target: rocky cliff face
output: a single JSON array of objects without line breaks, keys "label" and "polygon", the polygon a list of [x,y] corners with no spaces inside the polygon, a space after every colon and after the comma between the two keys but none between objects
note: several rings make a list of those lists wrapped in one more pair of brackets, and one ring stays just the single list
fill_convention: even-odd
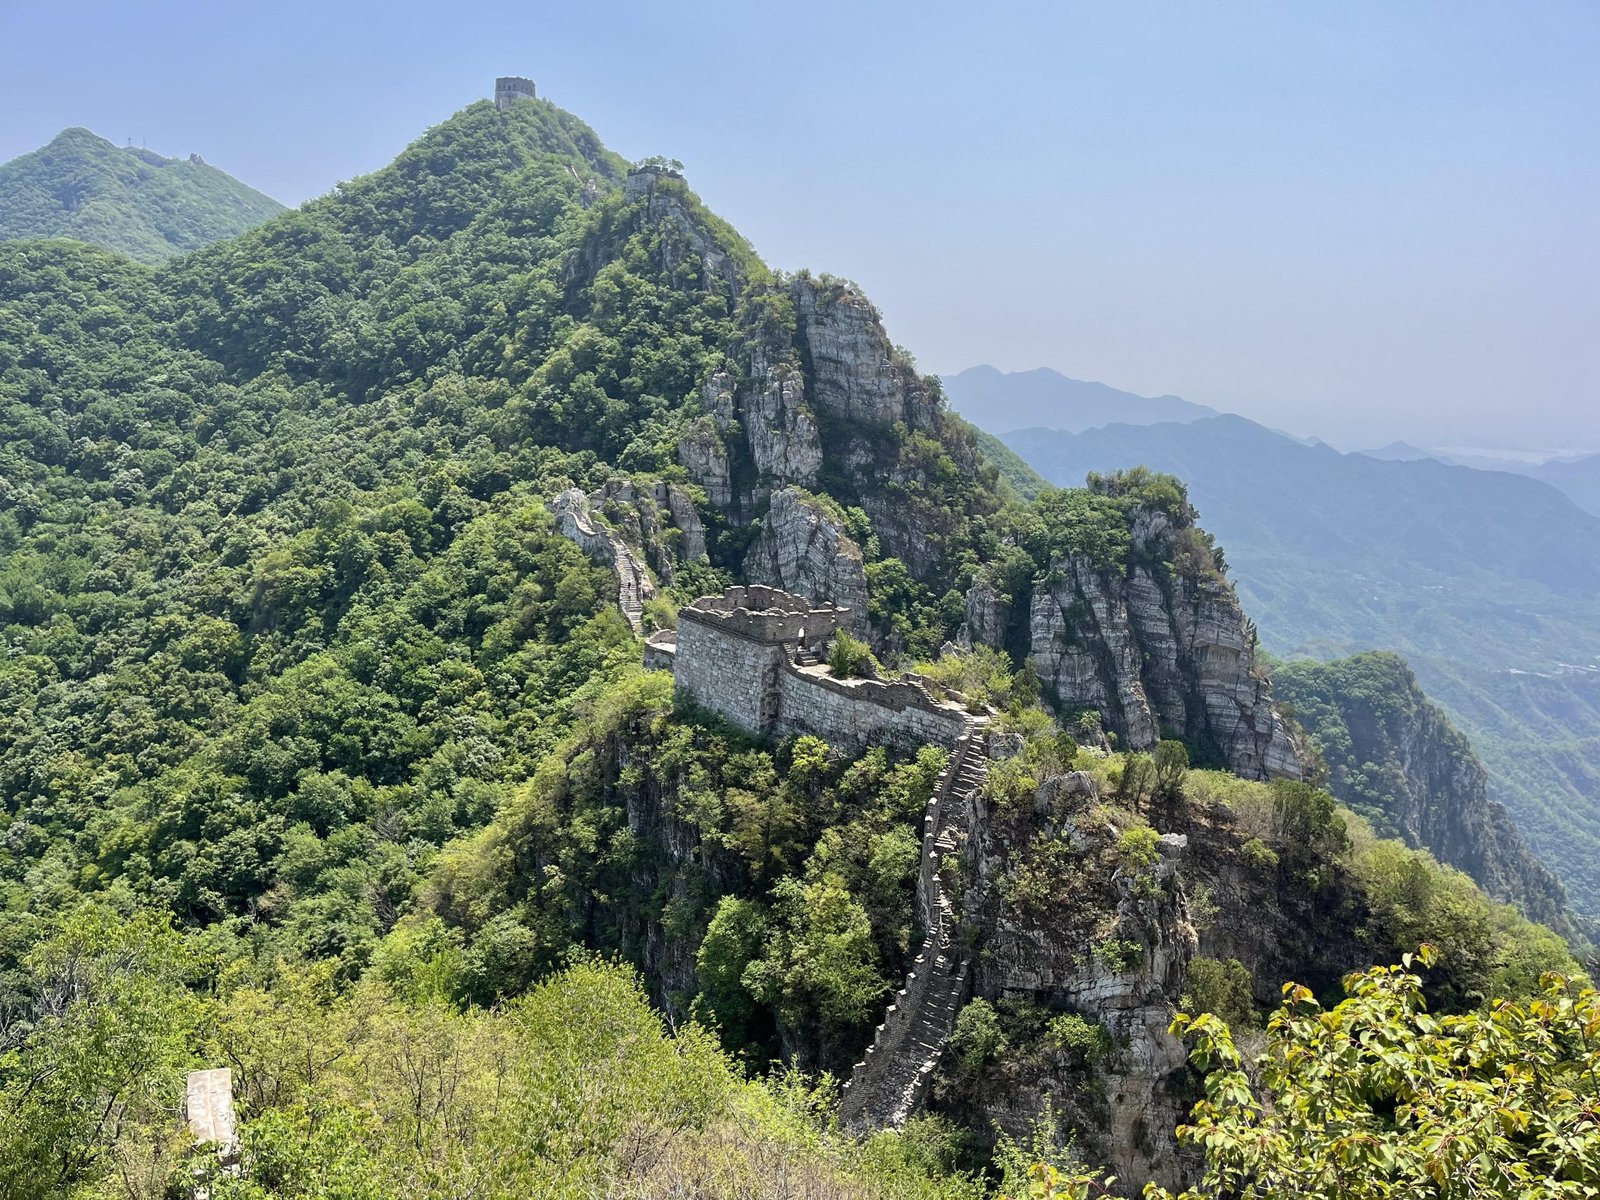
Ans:
[{"label": "rocky cliff face", "polygon": [[736,525],[760,518],[769,499],[789,486],[826,491],[841,503],[859,505],[867,513],[884,557],[899,557],[920,580],[945,579],[952,566],[943,551],[969,508],[996,503],[991,491],[969,486],[982,472],[971,432],[945,413],[936,382],[924,378],[894,349],[874,307],[850,286],[805,275],[792,280],[752,309],[742,337],[728,349],[726,365],[708,376],[699,394],[703,413],[679,436],[677,461]]},{"label": "rocky cliff face", "polygon": [[1056,559],[1046,581],[1034,588],[1029,615],[1030,658],[1063,712],[1084,708],[1097,709],[1123,749],[1148,749],[1165,736],[1184,738],[1246,778],[1301,778],[1302,769],[1291,731],[1275,708],[1270,681],[1258,658],[1253,635],[1232,589],[1218,572],[1174,569],[1178,528],[1161,513],[1146,511],[1134,518],[1135,557],[1125,569],[1107,569],[1080,555]]},{"label": "rocky cliff face", "polygon": [[1442,861],[1464,870],[1491,896],[1517,904],[1532,918],[1560,928],[1570,923],[1561,882],[1531,853],[1503,806],[1487,797],[1487,774],[1468,741],[1426,697],[1403,658],[1390,653],[1369,653],[1327,664],[1304,662],[1285,664],[1276,672],[1280,689],[1328,767],[1328,788],[1342,802],[1369,817],[1381,833],[1430,850]]},{"label": "rocky cliff face", "polygon": [[807,365],[813,403],[827,418],[864,430],[888,430],[898,422],[913,430],[935,431],[940,425],[939,405],[929,384],[893,352],[876,309],[859,293],[844,285],[831,285],[803,277],[792,285],[790,293],[797,317],[797,342]]},{"label": "rocky cliff face", "polygon": [[758,536],[743,562],[746,580],[802,595],[815,604],[830,603],[850,609],[847,626],[859,634],[866,629],[867,587],[862,552],[825,504],[790,486],[774,494]]},{"label": "rocky cliff face", "polygon": [[663,231],[659,249],[663,271],[670,276],[677,267],[693,258],[700,266],[700,286],[707,291],[727,290],[728,294],[737,295],[745,283],[734,259],[686,203],[686,190],[675,170],[647,168],[631,171],[625,180],[624,195],[628,201],[645,200],[640,220]]},{"label": "rocky cliff face", "polygon": [[1170,833],[1130,854],[1088,775],[1068,774],[1042,784],[1028,809],[977,805],[965,917],[983,933],[975,974],[975,995],[1005,1013],[1038,1012],[1037,1025],[1065,1017],[1093,1035],[1092,1040],[1040,1037],[1029,1051],[992,1065],[963,1095],[947,1062],[944,1092],[978,1129],[992,1122],[1014,1138],[1026,1138],[1047,1102],[1061,1137],[1073,1136],[1086,1160],[1103,1163],[1124,1180],[1154,1179],[1174,1188],[1193,1172],[1171,1136],[1195,1099],[1184,1045],[1168,1031],[1198,942],[1181,876],[1188,839]]}]

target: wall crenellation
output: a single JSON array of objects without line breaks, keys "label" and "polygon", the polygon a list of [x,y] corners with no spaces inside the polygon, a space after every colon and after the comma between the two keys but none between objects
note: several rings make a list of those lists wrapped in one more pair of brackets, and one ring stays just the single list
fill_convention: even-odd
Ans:
[{"label": "wall crenellation", "polygon": [[759,641],[775,644],[792,644],[812,648],[827,641],[844,623],[849,610],[831,605],[814,607],[803,597],[762,585],[734,586],[720,595],[701,597],[679,612],[680,620],[702,623],[726,633],[734,633]]},{"label": "wall crenellation", "polygon": [[534,80],[522,77],[497,77],[495,84],[495,102],[497,110],[505,111],[516,101],[522,99],[534,99],[536,95]]}]

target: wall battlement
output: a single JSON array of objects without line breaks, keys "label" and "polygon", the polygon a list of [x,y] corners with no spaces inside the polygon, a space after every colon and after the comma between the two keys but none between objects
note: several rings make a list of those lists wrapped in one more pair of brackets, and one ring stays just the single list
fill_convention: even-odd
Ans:
[{"label": "wall battlement", "polygon": [[813,607],[806,598],[763,585],[734,586],[720,595],[701,597],[680,611],[679,619],[701,623],[725,633],[733,633],[765,643],[795,643],[810,646],[826,641],[841,627],[849,614],[849,610],[831,605]]},{"label": "wall battlement", "polygon": [[805,597],[756,584],[705,597],[680,610],[675,640],[663,634],[653,635],[645,650],[645,666],[671,670],[680,694],[756,736],[777,737],[811,733],[838,749],[858,752],[876,744],[911,751],[925,744],[952,745],[976,723],[960,705],[937,700],[916,676],[904,675],[894,680],[837,678],[821,662],[828,640],[848,621],[850,609],[831,605],[815,607]]},{"label": "wall battlement", "polygon": [[533,80],[522,77],[497,77],[495,85],[495,102],[497,109],[503,111],[509,108],[511,104],[520,99],[534,99],[536,94],[535,84]]}]

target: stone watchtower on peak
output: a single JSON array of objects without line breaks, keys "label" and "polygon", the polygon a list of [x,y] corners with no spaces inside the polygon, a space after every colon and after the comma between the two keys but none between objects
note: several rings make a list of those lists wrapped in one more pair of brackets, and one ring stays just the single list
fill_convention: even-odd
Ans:
[{"label": "stone watchtower on peak", "polygon": [[497,110],[505,111],[517,100],[535,98],[536,93],[534,81],[521,77],[497,77],[495,84],[495,102]]}]

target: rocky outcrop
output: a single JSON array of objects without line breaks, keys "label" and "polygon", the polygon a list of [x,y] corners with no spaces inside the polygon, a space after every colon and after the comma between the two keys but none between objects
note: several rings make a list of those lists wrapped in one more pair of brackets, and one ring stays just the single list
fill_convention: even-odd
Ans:
[{"label": "rocky outcrop", "polygon": [[730,508],[733,502],[732,465],[722,431],[710,417],[703,417],[690,425],[680,437],[677,448],[677,458],[692,480],[704,488],[710,504],[722,509]]},{"label": "rocky outcrop", "polygon": [[691,209],[688,189],[680,174],[670,169],[647,167],[630,172],[623,186],[626,201],[645,201],[644,220],[662,230],[664,235],[659,242],[663,270],[668,276],[691,255],[698,257],[701,273],[700,287],[708,291],[726,290],[736,297],[743,285],[737,265],[707,229],[702,219]]},{"label": "rocky outcrop", "polygon": [[707,557],[707,543],[704,525],[692,498],[684,488],[671,483],[657,483],[652,491],[657,504],[664,508],[678,534],[678,544],[674,548],[676,557],[686,562],[695,563],[705,561]]},{"label": "rocky outcrop", "polygon": [[1005,647],[1011,616],[1010,600],[999,593],[986,573],[980,573],[965,595],[964,621],[957,639],[964,646],[985,645],[998,649]]},{"label": "rocky outcrop", "polygon": [[823,459],[817,423],[805,403],[805,381],[798,364],[786,357],[770,363],[759,353],[752,364],[752,378],[741,399],[750,457],[759,476],[764,480],[813,487]]},{"label": "rocky outcrop", "polygon": [[1087,774],[1071,773],[1045,781],[1030,803],[998,811],[978,794],[972,816],[975,850],[964,918],[982,932],[974,973],[974,995],[1002,1007],[1019,1003],[1073,1016],[1104,1039],[1100,1058],[1091,1065],[1045,1046],[1024,1069],[984,1073],[964,1102],[966,1121],[998,1126],[1012,1137],[1025,1139],[1048,1106],[1063,1137],[1076,1137],[1078,1153],[1133,1183],[1151,1178],[1173,1188],[1192,1175],[1192,1165],[1181,1158],[1172,1133],[1193,1103],[1185,1046],[1168,1031],[1198,943],[1180,873],[1188,848],[1184,835],[1165,834],[1142,856],[1124,850]]},{"label": "rocky outcrop", "polygon": [[1177,570],[1170,566],[1177,529],[1158,514],[1141,514],[1135,528],[1137,555],[1125,569],[1105,569],[1084,556],[1067,556],[1054,562],[1047,581],[1035,587],[1030,606],[1030,659],[1062,710],[1096,708],[1122,749],[1148,749],[1163,737],[1179,737],[1215,753],[1234,772],[1247,778],[1300,778],[1304,772],[1291,731],[1274,706],[1270,681],[1257,656],[1254,638],[1231,587],[1219,573]]},{"label": "rocky outcrop", "polygon": [[899,558],[917,578],[948,589],[952,563],[945,544],[960,529],[963,504],[997,504],[992,491],[952,486],[952,479],[977,479],[983,472],[972,431],[945,415],[937,382],[920,377],[911,363],[892,345],[873,306],[848,284],[803,275],[788,282],[762,306],[752,305],[742,337],[728,348],[726,363],[707,378],[699,393],[703,412],[678,437],[677,460],[735,525],[756,520],[771,495],[789,486],[826,489],[840,503],[859,506],[867,513],[884,556]]},{"label": "rocky outcrop", "polygon": [[1570,923],[1564,890],[1555,875],[1534,856],[1503,806],[1487,797],[1487,775],[1468,740],[1425,695],[1405,661],[1392,653],[1373,652],[1330,663],[1297,662],[1284,665],[1275,675],[1278,687],[1327,765],[1329,789],[1340,801],[1371,819],[1379,832],[1430,850],[1438,859],[1466,871],[1489,895],[1518,905],[1530,917],[1564,930]]},{"label": "rocky outcrop", "polygon": [[[819,430],[806,400],[804,374],[791,353],[759,344],[749,349],[742,383],[729,371],[714,372],[700,390],[706,418],[693,424],[679,440],[678,459],[693,480],[705,488],[712,503],[740,517],[748,517],[771,490],[790,485],[815,486],[823,459]],[[744,477],[736,485],[736,471]]]},{"label": "rocky outcrop", "polygon": [[877,311],[863,295],[848,286],[801,277],[790,288],[798,320],[798,339],[809,369],[812,399],[821,414],[861,428],[886,429],[900,422],[910,429],[934,430],[938,425],[938,406],[926,383],[892,351]]},{"label": "rocky outcrop", "polygon": [[760,533],[744,559],[743,569],[747,580],[801,595],[817,604],[831,604],[850,609],[847,626],[860,633],[866,625],[867,589],[862,552],[821,503],[790,486],[774,494]]}]

